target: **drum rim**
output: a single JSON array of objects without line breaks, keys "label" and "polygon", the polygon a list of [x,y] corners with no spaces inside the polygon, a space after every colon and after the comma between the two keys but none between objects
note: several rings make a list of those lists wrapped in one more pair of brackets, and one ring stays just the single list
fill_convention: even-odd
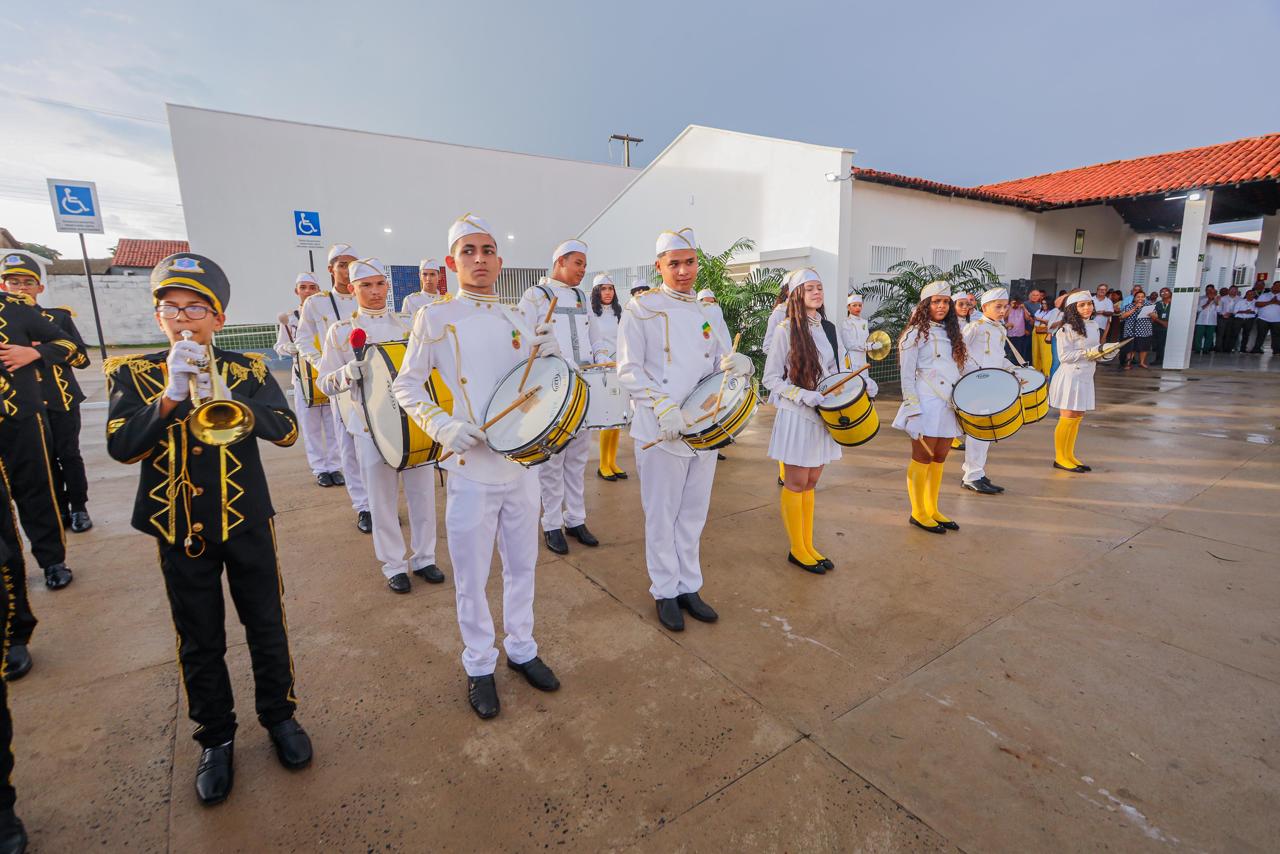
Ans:
[{"label": "drum rim", "polygon": [[[722,430],[727,433],[729,426],[735,426],[740,430],[744,426],[739,423],[744,414],[749,415],[758,404],[758,398],[753,389],[748,386],[748,393],[733,409],[721,410],[728,415],[721,420],[711,419],[707,427],[692,433],[682,433],[683,437],[696,439],[718,430]],[[754,398],[756,403],[752,404]]]},{"label": "drum rim", "polygon": [[1009,369],[1009,373],[1019,376],[1023,373],[1032,373],[1039,377],[1040,383],[1033,388],[1025,388],[1020,394],[1030,394],[1038,392],[1042,388],[1047,390],[1049,379],[1040,371],[1030,366],[1016,366],[1015,368]]},{"label": "drum rim", "polygon": [[[552,457],[565,450],[581,429],[581,422],[585,419],[587,406],[589,402],[589,389],[584,381],[583,386],[584,394],[588,395],[588,401],[583,405],[581,413],[577,420],[577,424],[572,430],[566,430],[569,438],[557,447],[552,448],[544,435],[535,444],[519,453],[505,454],[508,458],[526,468],[530,468],[547,461]],[[530,460],[517,459],[517,457],[531,457]]]},{"label": "drum rim", "polygon": [[1016,391],[1014,402],[1019,402],[1021,398],[1021,385],[1012,371],[1002,368],[979,368],[965,373],[953,384],[951,392],[951,405],[958,414],[962,412],[968,415],[976,417],[990,417],[1006,411],[1013,403],[1008,404],[996,412],[985,414],[973,413],[963,409],[956,399],[956,393],[960,386],[967,378],[983,372],[990,372],[1003,374],[1009,377],[1014,381]]},{"label": "drum rim", "polygon": [[[559,360],[568,370],[568,381],[570,386],[548,429],[560,421],[574,396],[574,384],[579,383],[586,387],[586,381],[576,373],[573,366],[563,356],[556,354],[536,357],[533,361],[548,360]],[[518,372],[523,372],[526,360],[521,360],[499,380],[483,408],[484,420],[488,420],[490,410],[497,392],[512,375]],[[537,445],[544,436],[541,432],[536,438],[513,449],[505,450],[496,448],[486,434],[486,443],[491,450],[504,456],[516,456]]]},{"label": "drum rim", "polygon": [[[392,463],[389,455],[380,442],[376,431],[369,429],[369,436],[379,454],[386,463],[398,471],[434,464],[440,455],[442,447],[428,436],[431,446],[426,452],[429,458],[410,467],[409,457],[416,452],[410,449],[410,416],[400,407],[401,450],[398,463]],[[394,345],[401,346],[407,351],[407,340],[396,340],[385,342],[376,342],[370,345],[381,358],[391,376],[393,382],[399,376],[399,371],[391,357],[386,351],[385,345]],[[367,425],[371,425],[374,420],[370,417],[368,395],[364,392],[363,379],[361,385],[361,405]],[[438,398],[429,376],[426,388],[428,394],[434,403],[438,403]]]},{"label": "drum rim", "polygon": [[[684,411],[684,405],[693,395],[696,390],[704,383],[714,378],[718,380],[727,371],[714,371],[698,379],[688,393],[681,402],[679,407],[682,412]],[[743,397],[744,402],[748,395],[755,395],[755,390],[749,379],[744,378],[744,388],[748,394]],[[697,435],[695,434],[682,434],[685,435]]]},{"label": "drum rim", "polygon": [[[708,428],[695,434],[682,434],[682,438],[693,447],[689,440],[695,440],[707,447],[693,449],[699,451],[709,451],[718,449],[734,443],[759,405],[759,398],[754,389],[748,385],[749,394],[744,398],[740,405],[731,411],[731,417],[722,422],[715,422]],[[716,440],[714,444],[710,443],[710,434],[713,430],[724,433],[724,440]]]}]

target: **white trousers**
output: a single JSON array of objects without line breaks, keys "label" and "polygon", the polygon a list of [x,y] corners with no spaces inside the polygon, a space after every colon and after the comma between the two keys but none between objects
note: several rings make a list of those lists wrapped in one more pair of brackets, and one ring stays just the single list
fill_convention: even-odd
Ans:
[{"label": "white trousers", "polygon": [[646,563],[651,580],[650,594],[656,599],[665,599],[700,590],[702,579],[699,556],[701,536],[708,512],[717,459],[716,452],[700,452],[692,457],[675,456],[658,446],[645,450],[637,443],[636,456],[645,522]]},{"label": "white trousers", "polygon": [[340,470],[340,464],[335,444],[332,440],[333,430],[329,406],[307,407],[300,386],[296,384],[293,387],[294,409],[299,425],[308,462],[313,475]]},{"label": "white trousers", "polygon": [[[358,437],[356,443],[364,484],[367,488],[373,527],[372,534],[375,555],[382,564],[382,573],[387,578],[435,563],[436,521],[434,483],[435,468],[419,467],[399,472],[386,464],[370,437]],[[404,485],[410,528],[410,558],[406,562],[404,541],[398,513],[400,483]]]},{"label": "white trousers", "polygon": [[595,433],[583,430],[574,437],[562,452],[536,467],[542,503],[542,529],[546,531],[557,530],[564,526],[573,527],[584,524],[586,520],[584,481],[585,471],[589,455],[589,445]]},{"label": "white trousers", "polygon": [[985,466],[991,443],[983,440],[976,439],[971,436],[965,436],[965,456],[962,468],[964,483],[973,483],[985,476]]},{"label": "white trousers", "polygon": [[537,656],[537,645],[533,638],[535,569],[538,552],[538,487],[532,472],[527,472],[506,484],[483,484],[450,472],[447,483],[446,528],[448,549],[453,569],[458,622],[464,646],[462,661],[466,673],[473,677],[493,674],[499,656],[495,644],[495,630],[486,595],[495,539],[499,550],[503,581],[504,646],[509,660],[522,665]]},{"label": "white trousers", "polygon": [[356,450],[355,437],[351,435],[343,422],[337,404],[331,404],[327,408],[330,412],[334,433],[334,444],[353,509],[357,511],[369,510],[368,498],[361,472],[361,465]]}]

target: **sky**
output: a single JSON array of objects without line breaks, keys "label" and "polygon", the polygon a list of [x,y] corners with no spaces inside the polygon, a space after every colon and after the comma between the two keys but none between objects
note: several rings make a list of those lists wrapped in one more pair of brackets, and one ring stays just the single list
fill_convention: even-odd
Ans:
[{"label": "sky", "polygon": [[966,186],[1280,131],[1277,58],[1280,54],[1280,4],[1273,0],[1075,0],[1071,2],[865,2],[656,0],[646,3],[544,2],[283,2],[117,0],[93,3],[4,1],[6,48],[0,59],[0,100],[5,116],[0,157],[0,223],[19,238],[78,255],[77,237],[54,232],[45,178],[96,180],[108,233],[89,237],[90,255],[103,257],[119,237],[184,238],[185,229],[165,117],[165,102],[467,144],[595,161],[620,162],[621,148],[608,135],[627,132],[646,141],[633,151],[633,165],[643,166],[687,125],[698,124],[855,149],[857,164]]}]

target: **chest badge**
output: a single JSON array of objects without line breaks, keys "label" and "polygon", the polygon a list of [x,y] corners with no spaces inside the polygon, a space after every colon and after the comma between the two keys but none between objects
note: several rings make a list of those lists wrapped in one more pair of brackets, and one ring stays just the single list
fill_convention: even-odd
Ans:
[{"label": "chest badge", "polygon": [[512,330],[511,335],[511,344],[514,350],[519,350],[521,346],[521,336],[519,330]]},{"label": "chest badge", "polygon": [[704,339],[711,339],[711,326],[708,322],[704,321],[701,328]]}]

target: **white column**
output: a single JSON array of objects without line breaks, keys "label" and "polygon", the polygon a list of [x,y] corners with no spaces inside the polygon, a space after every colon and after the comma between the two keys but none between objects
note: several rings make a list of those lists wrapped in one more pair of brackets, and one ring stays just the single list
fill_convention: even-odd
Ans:
[{"label": "white column", "polygon": [[1269,289],[1276,281],[1277,269],[1277,257],[1280,253],[1280,211],[1264,216],[1259,245],[1259,251],[1255,267],[1255,274],[1262,273],[1267,274],[1266,285]]},{"label": "white column", "polygon": [[1175,281],[1172,285],[1173,298],[1169,319],[1163,367],[1170,369],[1186,369],[1189,364],[1196,315],[1199,303],[1200,283],[1212,206],[1213,190],[1203,190],[1196,194],[1199,199],[1186,199],[1180,238],[1179,261]]}]

